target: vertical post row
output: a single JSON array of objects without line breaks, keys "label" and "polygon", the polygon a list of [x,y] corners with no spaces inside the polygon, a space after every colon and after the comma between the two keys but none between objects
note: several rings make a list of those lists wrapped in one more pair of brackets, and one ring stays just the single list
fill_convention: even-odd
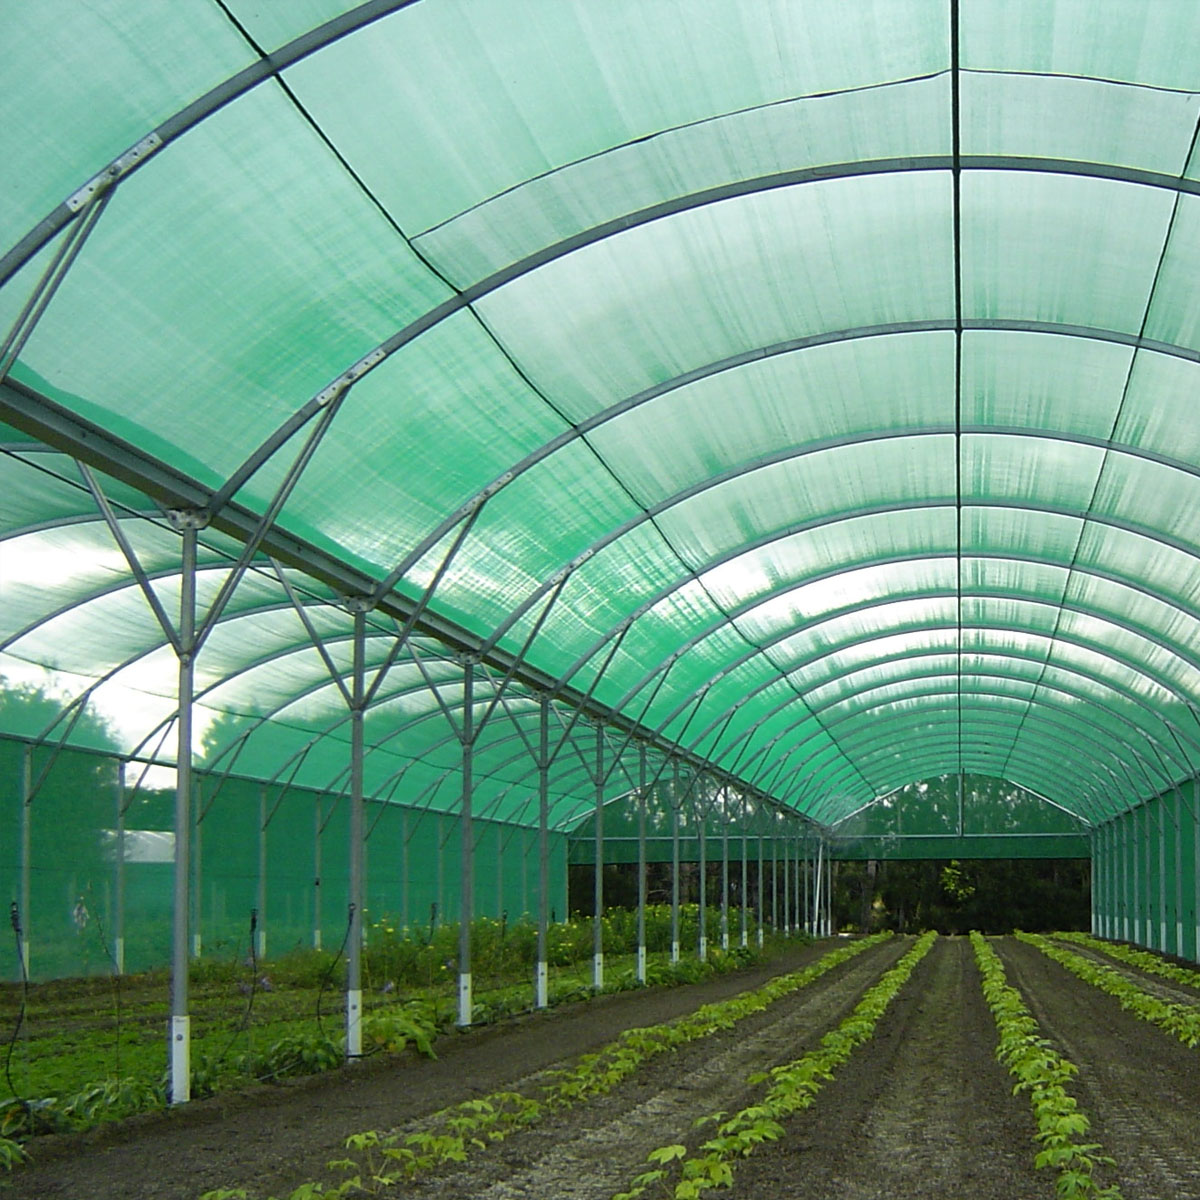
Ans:
[{"label": "vertical post row", "polygon": [[790,871],[791,849],[791,839],[789,834],[785,832],[783,840],[783,920],[785,933],[790,936],[792,932],[791,905],[791,882]]},{"label": "vertical post row", "polygon": [[757,940],[758,948],[762,950],[764,939],[764,899],[763,895],[764,875],[764,851],[763,836],[761,831],[758,836],[757,904]]}]

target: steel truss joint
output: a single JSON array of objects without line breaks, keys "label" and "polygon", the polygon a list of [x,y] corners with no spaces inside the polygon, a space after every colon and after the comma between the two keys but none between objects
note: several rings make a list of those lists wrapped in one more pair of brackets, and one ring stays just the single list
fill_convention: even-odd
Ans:
[{"label": "steel truss joint", "polygon": [[181,533],[188,530],[201,530],[206,528],[210,521],[210,514],[202,509],[171,509],[166,512],[168,520],[175,531]]},{"label": "steel truss joint", "polygon": [[116,159],[64,201],[66,206],[73,214],[82,211],[97,195],[113,185],[162,145],[162,137],[153,131]]}]

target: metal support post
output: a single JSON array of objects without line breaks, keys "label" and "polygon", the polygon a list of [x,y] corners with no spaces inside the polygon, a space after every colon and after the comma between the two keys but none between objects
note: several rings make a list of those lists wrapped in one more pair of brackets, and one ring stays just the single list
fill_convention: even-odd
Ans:
[{"label": "metal support post", "polygon": [[260,804],[259,810],[258,870],[256,902],[255,939],[255,952],[258,959],[265,959],[267,951],[266,909],[267,893],[267,793],[265,785],[261,785],[259,791]]},{"label": "metal support post", "polygon": [[549,793],[549,696],[541,695],[539,702],[539,734],[537,763],[538,777],[538,916],[537,949],[535,969],[535,1008],[542,1009],[548,1007],[548,932],[549,910],[549,851],[548,828]]},{"label": "metal support post", "polygon": [[1121,899],[1121,939],[1127,941],[1131,940],[1132,926],[1131,915],[1133,888],[1133,874],[1130,853],[1130,829],[1131,815],[1127,813],[1120,818],[1121,827],[1119,833],[1122,876]]},{"label": "metal support post", "polygon": [[312,938],[313,948],[320,951],[322,943],[322,920],[321,887],[322,855],[321,838],[323,822],[322,817],[321,798],[318,794],[314,802],[314,816],[313,893],[313,923]]},{"label": "metal support post", "polygon": [[350,711],[351,731],[349,842],[347,957],[347,973],[345,1017],[346,1059],[353,1062],[362,1056],[362,985],[361,980],[364,886],[364,783],[363,779],[365,690],[365,623],[366,609],[364,603],[354,603],[352,607],[353,629],[353,651]]},{"label": "metal support post", "polygon": [[783,913],[784,931],[789,937],[792,932],[791,906],[790,837],[786,833],[783,839]]},{"label": "metal support post", "polygon": [[177,698],[178,708],[177,776],[174,815],[174,857],[172,946],[169,1037],[169,1100],[173,1106],[190,1100],[190,1030],[188,962],[192,810],[192,726],[194,694],[194,656],[195,652],[197,535],[205,520],[197,513],[177,513],[173,519],[182,536]]},{"label": "metal support post", "polygon": [[1158,849],[1159,913],[1159,942],[1158,949],[1162,952],[1167,952],[1168,905],[1166,859],[1167,853],[1166,841],[1167,837],[1167,800],[1164,792],[1155,803],[1158,807],[1159,827]]},{"label": "metal support post", "polygon": [[23,748],[22,763],[20,844],[20,921],[22,925],[21,947],[21,961],[18,965],[17,981],[29,978],[31,966],[30,938],[33,925],[31,910],[31,862],[32,840],[31,832],[32,780],[32,746],[27,745]]},{"label": "metal support post", "polygon": [[470,937],[473,914],[473,753],[475,736],[474,723],[474,660],[467,656],[463,661],[462,798],[461,802],[460,889],[458,955],[458,1007],[457,1024],[464,1027],[471,1025],[473,1010]]},{"label": "metal support post", "polygon": [[193,778],[192,787],[192,807],[193,811],[192,832],[192,859],[191,876],[192,908],[191,957],[198,962],[202,957],[203,941],[203,831],[202,821],[204,815],[199,782]]},{"label": "metal support post", "polygon": [[643,986],[646,982],[646,928],[645,917],[647,882],[646,843],[647,773],[647,748],[644,742],[639,745],[638,833],[637,924],[636,979]]},{"label": "metal support post", "polygon": [[820,938],[821,934],[820,914],[821,910],[822,870],[823,840],[818,839],[814,875],[813,900],[813,907],[812,916],[814,935]]},{"label": "metal support post", "polygon": [[602,990],[604,982],[603,951],[603,907],[604,903],[603,880],[604,853],[603,836],[604,806],[604,743],[602,722],[597,721],[596,726],[594,862],[593,930],[593,963],[592,986],[597,991]]},{"label": "metal support post", "polygon": [[671,903],[671,964],[679,963],[680,949],[679,911],[680,895],[679,881],[680,875],[680,826],[679,775],[678,762],[674,769],[674,778],[672,792],[672,880]]},{"label": "metal support post", "polygon": [[1175,916],[1175,935],[1174,954],[1180,957],[1184,956],[1185,948],[1183,926],[1184,900],[1183,889],[1183,855],[1184,819],[1182,795],[1177,783],[1174,787],[1174,827],[1175,833],[1174,846]]},{"label": "metal support post", "polygon": [[738,924],[739,946],[745,949],[750,935],[748,913],[745,908],[749,903],[750,894],[746,888],[749,872],[746,868],[746,802],[743,796],[742,805],[742,912]]},{"label": "metal support post", "polygon": [[697,948],[698,958],[702,962],[707,960],[707,892],[706,827],[707,822],[705,814],[698,814],[698,852],[699,856],[698,873],[698,943]]},{"label": "metal support post", "polygon": [[729,866],[728,843],[728,816],[725,804],[722,803],[722,831],[721,835],[722,855],[721,898],[721,912],[720,923],[721,945],[723,951],[728,951],[729,945]]},{"label": "metal support post", "polygon": [[1198,794],[1200,791],[1194,778],[1191,782],[1191,793],[1193,820],[1193,871],[1195,934],[1195,960],[1200,963],[1200,806]]},{"label": "metal support post", "polygon": [[125,972],[125,870],[126,848],[125,826],[126,818],[126,762],[122,759],[118,764],[116,815],[116,853],[114,886],[115,898],[113,928],[114,935],[113,954],[116,973],[122,976]]},{"label": "metal support post", "polygon": [[772,834],[771,841],[771,895],[772,917],[772,929],[775,934],[780,933],[778,882],[778,837]]},{"label": "metal support post", "polygon": [[764,905],[763,894],[764,872],[764,850],[763,837],[761,832],[758,836],[757,904],[757,939],[758,949],[762,949],[764,942]]}]

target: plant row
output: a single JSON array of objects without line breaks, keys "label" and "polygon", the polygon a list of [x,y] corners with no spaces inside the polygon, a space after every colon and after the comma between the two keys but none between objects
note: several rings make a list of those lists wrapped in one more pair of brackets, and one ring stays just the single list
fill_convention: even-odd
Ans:
[{"label": "plant row", "polygon": [[[547,1112],[568,1108],[612,1090],[652,1058],[727,1028],[810,984],[844,962],[893,936],[889,931],[839,946],[808,967],[772,979],[762,986],[717,1003],[706,1004],[681,1017],[654,1026],[628,1029],[597,1052],[581,1055],[572,1066],[555,1073],[554,1082],[542,1088],[540,1098],[503,1090],[434,1113],[426,1129],[404,1135],[395,1132],[367,1131],[349,1136],[344,1146],[357,1157],[333,1160],[328,1167],[347,1173],[338,1184],[305,1183],[291,1193],[288,1200],[373,1193],[412,1179],[446,1162],[462,1162],[472,1148],[481,1149],[537,1122]],[[200,1200],[247,1200],[248,1191],[238,1188],[206,1192]]]},{"label": "plant row", "polygon": [[1170,1033],[1190,1048],[1200,1045],[1200,1006],[1171,1003],[1149,994],[1113,967],[1084,957],[1056,944],[1043,936],[1018,932],[1015,936],[1034,947],[1085,982],[1116,998],[1122,1008]]},{"label": "plant row", "polygon": [[1037,1130],[1034,1138],[1042,1145],[1035,1159],[1035,1167],[1057,1170],[1056,1191],[1061,1200],[1121,1200],[1117,1186],[1101,1187],[1093,1175],[1096,1165],[1113,1165],[1113,1159],[1100,1154],[1101,1144],[1075,1141],[1090,1129],[1090,1122],[1066,1088],[1078,1069],[1052,1048],[1015,988],[1008,984],[1002,963],[981,933],[970,933],[977,964],[983,979],[983,994],[995,1020],[999,1039],[995,1056],[1017,1080],[1013,1093],[1028,1092]]},{"label": "plant row", "polygon": [[713,1114],[697,1124],[719,1122],[716,1136],[702,1143],[691,1156],[684,1144],[661,1146],[647,1157],[653,1168],[635,1177],[628,1190],[616,1194],[612,1200],[631,1200],[653,1189],[661,1193],[671,1185],[671,1177],[677,1175],[672,1194],[676,1200],[693,1200],[708,1189],[733,1186],[733,1165],[765,1142],[776,1140],[783,1134],[782,1121],[811,1106],[824,1083],[832,1079],[836,1069],[847,1061],[855,1049],[870,1040],[881,1017],[937,938],[935,931],[923,934],[901,959],[864,993],[850,1014],[835,1028],[824,1035],[815,1049],[793,1061],[749,1077],[748,1084],[771,1083],[764,1098],[726,1119],[724,1113]]},{"label": "plant row", "polygon": [[1052,935],[1056,940],[1067,941],[1104,954],[1111,958],[1141,970],[1193,988],[1200,989],[1200,971],[1183,967],[1165,960],[1160,955],[1124,944],[1108,942],[1085,933],[1073,932],[1057,932]]}]

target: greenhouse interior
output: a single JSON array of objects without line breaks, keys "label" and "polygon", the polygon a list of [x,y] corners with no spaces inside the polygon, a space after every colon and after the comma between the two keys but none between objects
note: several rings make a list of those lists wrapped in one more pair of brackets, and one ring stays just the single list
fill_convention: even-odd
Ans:
[{"label": "greenhouse interior", "polygon": [[9,6],[5,14],[0,263],[0,868],[14,935],[0,941],[0,974],[11,983],[169,967],[171,1100],[189,1099],[189,963],[250,933],[258,957],[300,946],[339,951],[347,1055],[359,1053],[362,949],[383,913],[407,928],[459,922],[456,993],[460,1025],[472,1023],[471,919],[528,920],[538,927],[535,1003],[545,1004],[547,935],[569,915],[571,870],[591,871],[594,986],[603,986],[606,865],[690,865],[742,900],[721,938],[747,943],[747,898],[757,880],[755,923],[830,935],[833,878],[846,864],[895,860],[1087,859],[1093,934],[1200,960],[1200,290],[1200,6],[1180,0],[939,0],[635,2],[100,0]]}]

